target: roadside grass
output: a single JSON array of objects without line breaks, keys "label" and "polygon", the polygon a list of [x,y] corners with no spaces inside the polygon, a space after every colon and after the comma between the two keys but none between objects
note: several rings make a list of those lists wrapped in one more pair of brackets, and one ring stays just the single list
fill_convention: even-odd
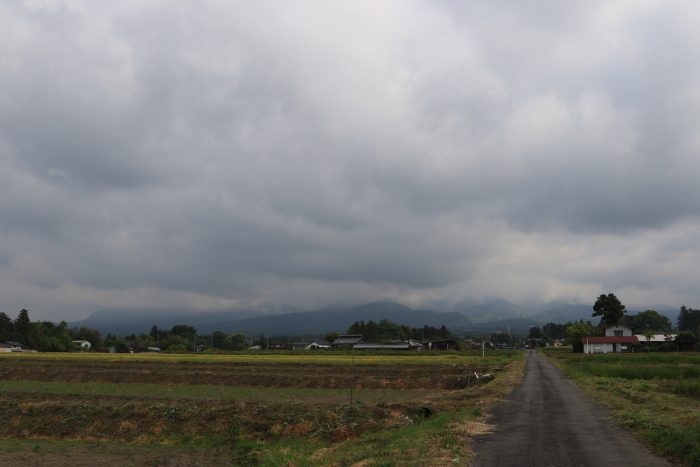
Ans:
[{"label": "roadside grass", "polygon": [[700,354],[676,354],[664,353],[585,355],[554,352],[545,352],[555,363],[587,393],[611,410],[618,422],[632,430],[650,449],[659,454],[693,466],[700,465],[700,404],[696,401],[700,396],[700,369],[695,365],[700,362]]},{"label": "roadside grass", "polygon": [[[113,383],[95,382],[87,383],[35,381],[8,381],[0,380],[0,393],[20,393],[89,396],[104,396],[165,399],[199,399],[225,401],[239,400],[246,401],[268,401],[295,403],[340,404],[349,402],[349,389],[256,387],[211,385],[127,383]],[[365,389],[353,389],[353,403],[358,404],[397,403],[430,396],[431,390],[421,390]]]},{"label": "roadside grass", "polygon": [[473,436],[488,432],[490,428],[484,421],[489,408],[504,398],[522,379],[524,368],[523,353],[511,356],[511,363],[488,384],[454,392],[455,398],[451,403],[451,409],[447,408],[434,415],[426,417],[424,412],[414,411],[409,414],[398,414],[392,425],[338,442],[330,442],[326,439],[288,439],[268,444],[259,444],[254,448],[258,465],[271,466],[283,465],[308,466],[336,465],[341,466],[393,466],[470,465],[473,454],[468,445]]},{"label": "roadside grass", "polygon": [[368,433],[341,443],[319,443],[315,445],[299,440],[279,444],[264,451],[258,458],[259,463],[266,466],[289,465],[353,465],[357,463],[364,465],[445,465],[453,462],[463,464],[467,461],[470,453],[467,448],[466,432],[457,430],[458,423],[466,423],[480,415],[478,411],[464,409],[455,413],[442,413],[426,419],[414,419],[406,417],[404,426],[372,433]]}]

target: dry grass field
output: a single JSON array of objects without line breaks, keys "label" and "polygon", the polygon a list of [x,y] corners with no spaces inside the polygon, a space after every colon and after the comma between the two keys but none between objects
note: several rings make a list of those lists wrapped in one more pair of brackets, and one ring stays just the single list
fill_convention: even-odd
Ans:
[{"label": "dry grass field", "polygon": [[[480,422],[487,407],[510,390],[523,372],[521,354],[513,352],[481,356],[458,354],[389,355],[301,354],[171,355],[29,354],[0,356],[0,417],[7,422],[0,425],[0,464],[141,465],[354,465],[469,464],[468,436],[484,428]],[[494,379],[477,380],[473,373],[493,373]]]}]

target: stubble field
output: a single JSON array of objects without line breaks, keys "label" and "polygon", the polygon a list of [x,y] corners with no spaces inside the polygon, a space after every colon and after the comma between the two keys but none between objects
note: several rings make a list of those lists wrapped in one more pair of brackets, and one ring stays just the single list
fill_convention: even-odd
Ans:
[{"label": "stubble field", "polygon": [[[52,464],[58,459],[74,465],[152,464],[169,465],[351,465],[360,461],[368,465],[440,465],[446,463],[467,464],[469,460],[468,436],[484,428],[480,421],[486,408],[510,390],[523,370],[520,353],[497,353],[485,357],[453,354],[353,355],[327,354],[148,355],[46,354],[0,356],[0,417],[7,422],[0,425],[1,448],[0,463]],[[474,373],[495,375],[493,379],[476,379]]]}]

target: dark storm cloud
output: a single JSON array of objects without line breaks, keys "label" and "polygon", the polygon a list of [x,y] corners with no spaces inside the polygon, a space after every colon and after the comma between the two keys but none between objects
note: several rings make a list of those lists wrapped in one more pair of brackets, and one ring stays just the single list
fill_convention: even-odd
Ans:
[{"label": "dark storm cloud", "polygon": [[700,203],[693,189],[700,164],[695,124],[700,114],[697,8],[689,3],[670,6],[655,2],[501,2],[443,3],[245,2],[121,3],[98,8],[89,2],[17,2],[0,7],[0,88],[0,293],[3,307],[34,306],[46,314],[83,313],[102,306],[154,306],[229,307],[264,301],[318,304],[338,298],[392,298],[413,303],[499,295],[513,299],[587,299],[612,286],[640,302],[655,295],[672,303],[700,299],[685,279],[692,269]]}]

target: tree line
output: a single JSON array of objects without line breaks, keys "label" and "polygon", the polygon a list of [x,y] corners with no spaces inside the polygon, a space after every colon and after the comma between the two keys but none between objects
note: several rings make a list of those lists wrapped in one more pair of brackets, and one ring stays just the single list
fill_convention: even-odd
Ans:
[{"label": "tree line", "polygon": [[382,318],[378,323],[372,320],[368,321],[356,321],[347,330],[348,334],[362,334],[365,341],[404,341],[411,339],[422,341],[426,341],[449,338],[452,334],[443,324],[439,329],[432,326],[412,327],[398,324]]},{"label": "tree line", "polygon": [[31,321],[27,309],[22,309],[13,321],[6,313],[0,311],[0,342],[16,342],[25,347],[44,352],[54,351],[59,352],[78,350],[79,346],[72,342],[77,340],[88,341],[95,347],[99,347],[102,343],[99,331],[87,327],[75,328],[69,328],[65,320],[57,324],[51,322]]}]

